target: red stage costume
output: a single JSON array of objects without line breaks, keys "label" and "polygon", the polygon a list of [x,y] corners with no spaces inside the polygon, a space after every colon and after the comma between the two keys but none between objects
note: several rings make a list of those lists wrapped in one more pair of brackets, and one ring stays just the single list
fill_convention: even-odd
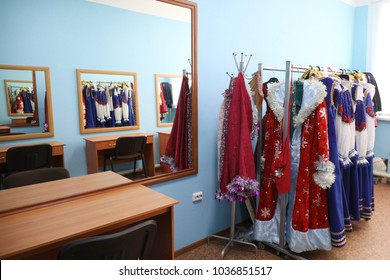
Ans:
[{"label": "red stage costume", "polygon": [[[287,206],[287,242],[290,249],[295,252],[299,252],[320,249],[330,249],[331,245],[328,215],[326,189],[331,187],[335,179],[334,172],[334,164],[329,161],[329,153],[327,117],[327,112],[325,100],[326,88],[322,83],[316,80],[295,84],[294,91],[301,89],[302,95],[302,100],[292,100],[299,105],[293,108],[292,118],[294,125],[291,141],[291,180],[288,205]],[[282,129],[284,92],[285,84],[270,84],[268,90],[267,103],[270,108],[267,112],[267,119],[264,149],[264,173],[261,187],[260,200],[254,234],[255,240],[279,243],[279,226],[280,206],[277,197],[279,193],[285,193],[277,185],[277,179],[284,171],[277,168],[275,162],[285,153],[281,147],[282,139]],[[289,163],[284,167],[290,169]]]},{"label": "red stage costume", "polygon": [[183,76],[183,78],[175,117],[172,129],[166,148],[164,155],[161,158],[161,162],[169,166],[171,171],[174,172],[192,167],[192,94],[189,85],[189,80],[187,76]]},{"label": "red stage costume", "polygon": [[[283,129],[283,119],[284,109],[283,105],[284,101],[284,92],[279,83],[268,84],[268,90],[265,94],[267,103],[267,110],[264,119],[266,119],[265,127],[264,146],[263,150],[264,168],[260,190],[260,198],[257,216],[256,219],[263,221],[270,221],[274,216],[276,207],[278,192],[276,187],[275,178],[277,170],[275,166],[275,161],[280,158],[282,153]],[[279,89],[281,94],[275,94]]]},{"label": "red stage costume", "polygon": [[[219,165],[220,163],[220,190],[217,192],[216,199],[227,199],[231,201],[239,200],[242,201],[249,197],[254,196],[258,194],[258,183],[256,179],[254,156],[252,148],[252,144],[250,135],[253,127],[253,114],[251,100],[246,88],[243,75],[240,72],[234,84],[234,79],[231,81],[230,90],[234,87],[230,102],[225,101],[223,104],[228,105],[222,115],[224,117],[223,121],[222,130],[219,141],[223,143],[223,148],[220,152]],[[225,93],[225,98],[229,99],[231,97],[226,95],[232,92],[228,90]]]}]

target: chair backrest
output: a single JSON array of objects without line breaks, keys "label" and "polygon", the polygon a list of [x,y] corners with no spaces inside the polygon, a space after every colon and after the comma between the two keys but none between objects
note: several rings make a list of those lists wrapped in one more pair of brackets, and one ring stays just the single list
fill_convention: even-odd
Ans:
[{"label": "chair backrest", "polygon": [[39,144],[37,145],[15,146],[8,149],[6,153],[6,171],[9,173],[17,172],[35,169],[46,167],[50,167],[52,158],[52,146],[49,144]]},{"label": "chair backrest", "polygon": [[145,136],[131,136],[127,137],[119,137],[116,142],[115,151],[115,155],[118,156],[135,155],[139,154],[139,155],[144,153],[147,137]]},{"label": "chair backrest", "polygon": [[60,250],[58,257],[59,259],[78,260],[128,260],[147,259],[151,252],[157,229],[157,223],[153,220],[149,220],[119,232],[111,234],[95,236],[73,241],[64,245]]},{"label": "chair backrest", "polygon": [[39,183],[69,178],[70,176],[68,170],[62,167],[54,167],[52,168],[44,168],[25,171],[18,172],[10,175],[4,178],[3,185],[4,189],[6,189],[24,186]]}]

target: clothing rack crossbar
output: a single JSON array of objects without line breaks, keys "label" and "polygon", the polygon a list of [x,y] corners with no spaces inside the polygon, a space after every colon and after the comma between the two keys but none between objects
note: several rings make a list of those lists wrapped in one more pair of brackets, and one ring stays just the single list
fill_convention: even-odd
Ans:
[{"label": "clothing rack crossbar", "polygon": [[110,81],[99,81],[101,80],[97,81],[83,80],[82,79],[82,83],[91,83],[95,82],[97,84],[117,84],[128,83],[125,81],[118,82]]},{"label": "clothing rack crossbar", "polygon": [[[302,73],[306,70],[310,68],[311,67],[294,66],[292,64],[291,69],[291,71],[297,73]],[[263,67],[262,69],[266,71],[285,72],[286,72],[286,69],[279,68],[273,67]]]}]

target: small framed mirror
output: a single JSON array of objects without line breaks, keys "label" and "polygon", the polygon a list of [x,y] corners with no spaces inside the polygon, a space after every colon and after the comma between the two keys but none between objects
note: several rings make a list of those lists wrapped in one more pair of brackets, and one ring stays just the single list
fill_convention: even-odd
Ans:
[{"label": "small framed mirror", "polygon": [[183,77],[180,75],[166,74],[155,74],[156,99],[157,103],[156,105],[157,113],[157,127],[165,127],[172,126],[173,124],[176,112],[178,100],[180,92],[182,80]]},{"label": "small framed mirror", "polygon": [[35,114],[37,113],[35,106],[37,100],[36,96],[36,92],[34,89],[34,84],[32,80],[4,80],[4,87],[6,91],[7,106],[9,116],[16,119],[19,118],[24,119],[28,118],[32,121],[28,122],[32,125],[37,125],[37,121],[38,119]]},{"label": "small framed mirror", "polygon": [[26,139],[50,137],[54,135],[54,131],[51,100],[50,72],[48,67],[32,66],[0,65],[0,126],[3,128],[0,134],[0,141],[5,141]]},{"label": "small framed mirror", "polygon": [[115,71],[95,70],[77,69],[78,95],[79,105],[80,133],[83,134],[114,131],[133,130],[139,129],[140,125],[139,116],[137,81],[137,73],[133,72],[123,72]]}]

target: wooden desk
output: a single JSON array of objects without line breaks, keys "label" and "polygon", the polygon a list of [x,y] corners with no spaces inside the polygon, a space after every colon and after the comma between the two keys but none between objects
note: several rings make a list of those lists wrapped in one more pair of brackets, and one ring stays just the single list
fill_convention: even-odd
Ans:
[{"label": "wooden desk", "polygon": [[104,136],[88,138],[84,138],[86,144],[86,148],[87,166],[88,174],[95,173],[99,172],[99,166],[103,166],[104,156],[105,151],[111,149],[115,148],[117,138],[123,136],[138,136],[143,135],[147,137],[147,141],[145,149],[145,158],[147,173],[149,177],[153,176],[155,175],[154,156],[153,139],[154,135],[146,133],[134,133],[130,134],[125,134],[109,136]]},{"label": "wooden desk", "polygon": [[6,189],[0,191],[0,217],[3,216],[56,204],[76,198],[93,194],[100,191],[104,191],[118,186],[127,185],[132,182],[132,181],[111,171],[110,171],[88,175],[42,183],[16,188]]},{"label": "wooden desk", "polygon": [[0,259],[49,259],[56,258],[60,247],[70,241],[85,237],[116,231],[149,219],[156,220],[158,227],[151,259],[174,259],[174,215],[173,207],[178,201],[137,183],[127,185],[84,197],[75,199],[49,206],[0,217]]},{"label": "wooden desk", "polygon": [[38,144],[50,144],[52,147],[52,165],[55,167],[64,167],[64,144],[60,142],[56,141],[51,141],[47,142],[41,142],[25,144],[12,145],[8,146],[1,146],[0,149],[0,165],[6,163],[6,153],[9,148],[17,146],[37,145]]},{"label": "wooden desk", "polygon": [[9,126],[0,126],[0,133],[10,133],[11,129]]},{"label": "wooden desk", "polygon": [[[158,132],[159,149],[160,155],[160,159],[165,152],[166,147],[171,133],[170,131],[166,132],[167,131],[160,131],[162,132]],[[166,164],[161,164],[161,160],[160,162],[160,166],[163,173],[171,173],[169,166],[165,165]]]}]

